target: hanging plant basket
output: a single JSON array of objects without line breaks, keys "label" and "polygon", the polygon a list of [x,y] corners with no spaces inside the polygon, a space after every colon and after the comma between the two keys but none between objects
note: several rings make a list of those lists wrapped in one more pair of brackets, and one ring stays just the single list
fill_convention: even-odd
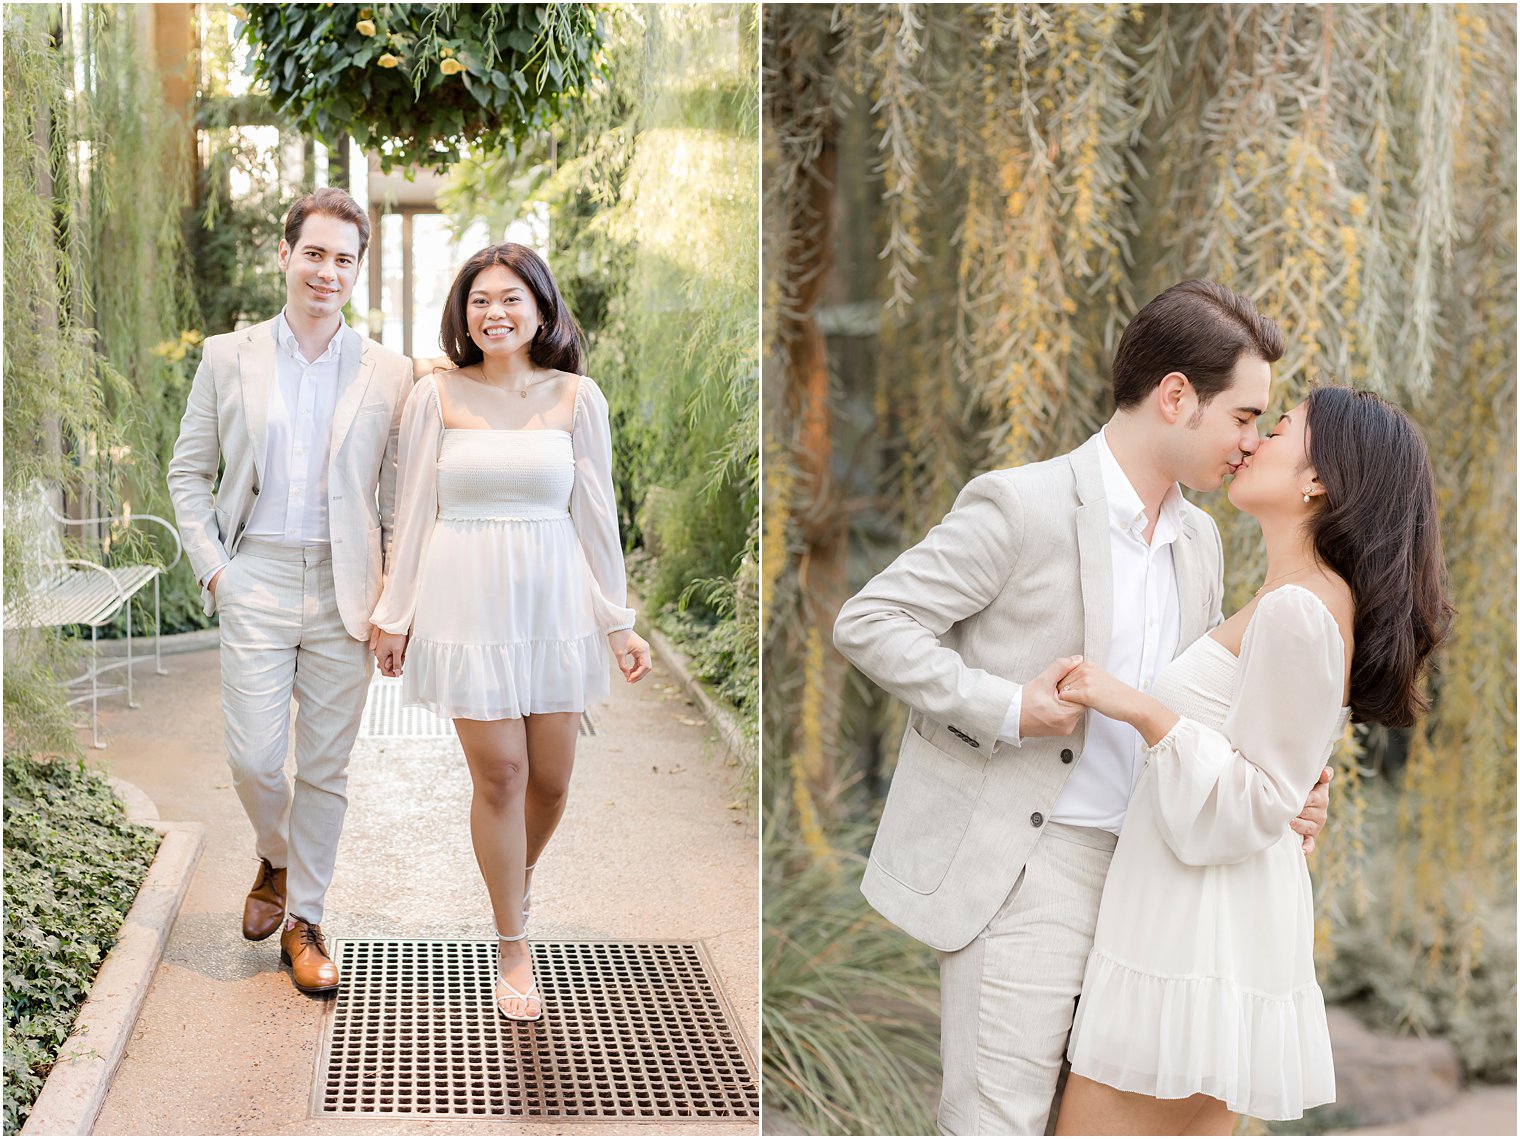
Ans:
[{"label": "hanging plant basket", "polygon": [[377,5],[260,3],[234,6],[240,34],[254,49],[252,75],[267,84],[274,108],[296,127],[334,147],[347,136],[378,155],[383,170],[419,166],[442,172],[470,146],[518,143],[559,115],[562,101],[580,92],[599,67],[601,29],[591,4],[385,4]]}]

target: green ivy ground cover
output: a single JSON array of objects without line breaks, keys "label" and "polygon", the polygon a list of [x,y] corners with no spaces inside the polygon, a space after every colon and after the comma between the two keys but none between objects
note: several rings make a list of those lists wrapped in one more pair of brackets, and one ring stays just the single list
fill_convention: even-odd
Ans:
[{"label": "green ivy ground cover", "polygon": [[71,759],[40,761],[8,754],[4,761],[4,1089],[4,1133],[15,1134],[24,1123],[60,1047],[69,1034],[99,966],[112,945],[157,849],[158,837],[151,828],[128,823],[104,776]]}]

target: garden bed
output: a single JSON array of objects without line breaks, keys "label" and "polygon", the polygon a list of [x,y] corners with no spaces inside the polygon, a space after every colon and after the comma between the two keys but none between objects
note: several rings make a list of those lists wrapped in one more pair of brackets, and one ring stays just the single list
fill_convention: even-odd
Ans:
[{"label": "garden bed", "polygon": [[99,966],[115,942],[157,850],[159,837],[152,828],[129,822],[104,775],[70,759],[41,760],[8,754],[4,764],[5,859],[4,894],[5,951],[4,1132],[12,1135],[24,1124],[89,992]]}]

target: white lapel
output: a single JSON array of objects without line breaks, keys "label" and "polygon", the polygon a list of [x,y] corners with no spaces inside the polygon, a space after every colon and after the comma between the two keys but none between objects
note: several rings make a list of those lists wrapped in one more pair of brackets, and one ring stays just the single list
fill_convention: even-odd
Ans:
[{"label": "white lapel", "polygon": [[1110,544],[1108,506],[1104,491],[1097,440],[1095,436],[1069,454],[1080,504],[1076,517],[1080,580],[1084,614],[1083,656],[1088,660],[1102,662],[1107,659],[1112,632],[1112,556]]},{"label": "white lapel", "polygon": [[1206,626],[1209,615],[1206,611],[1205,592],[1200,562],[1198,526],[1194,518],[1184,513],[1182,529],[1173,544],[1173,562],[1178,598],[1180,620],[1178,651],[1190,645],[1207,631]]},{"label": "white lapel", "polygon": [[278,317],[251,327],[237,352],[240,389],[244,419],[258,482],[262,483],[265,473],[268,410],[270,400],[278,381],[275,330]]},{"label": "white lapel", "polygon": [[346,328],[343,335],[338,386],[338,398],[335,406],[330,449],[330,462],[335,462],[369,386],[375,367],[373,356],[362,337],[351,328]]}]

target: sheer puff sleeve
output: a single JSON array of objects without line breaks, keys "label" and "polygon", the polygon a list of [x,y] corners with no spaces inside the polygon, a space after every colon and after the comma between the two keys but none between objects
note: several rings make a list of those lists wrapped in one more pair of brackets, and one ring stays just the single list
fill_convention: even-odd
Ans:
[{"label": "sheer puff sleeve", "polygon": [[1222,727],[1217,732],[1185,717],[1147,753],[1158,803],[1158,818],[1164,839],[1182,863],[1196,866],[1237,863],[1276,844],[1283,838],[1317,780],[1340,717],[1344,675],[1344,643],[1333,615],[1313,593],[1299,586],[1285,586],[1263,596],[1243,638],[1234,698]]},{"label": "sheer puff sleeve", "polygon": [[429,375],[414,385],[404,409],[400,431],[396,531],[391,544],[384,588],[370,622],[386,633],[409,633],[415,609],[419,570],[437,519],[437,463],[443,427],[435,376]]},{"label": "sheer puff sleeve", "polygon": [[582,377],[576,394],[572,428],[572,442],[576,471],[569,507],[578,538],[596,586],[596,615],[603,634],[634,628],[635,612],[626,606],[627,588],[612,476],[612,455],[609,413],[606,399],[592,378]]}]

